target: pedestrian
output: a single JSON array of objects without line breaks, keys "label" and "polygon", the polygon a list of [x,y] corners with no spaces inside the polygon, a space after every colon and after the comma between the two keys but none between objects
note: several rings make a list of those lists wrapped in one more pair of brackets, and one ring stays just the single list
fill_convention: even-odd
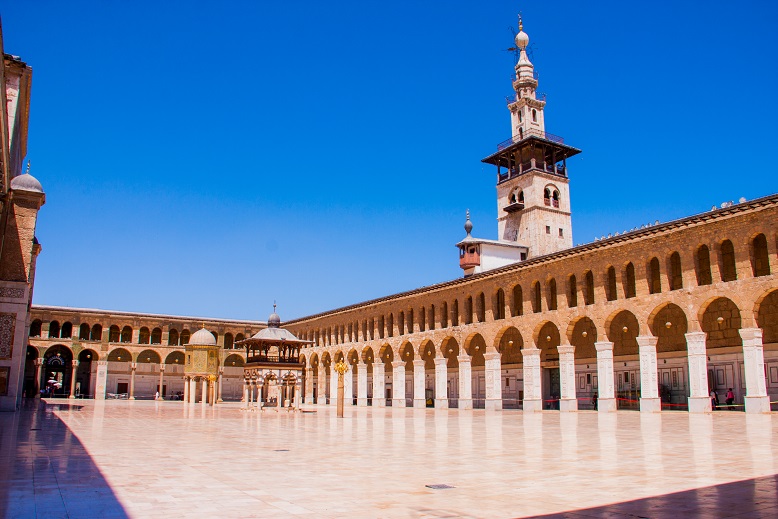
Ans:
[{"label": "pedestrian", "polygon": [[159,400],[160,399],[160,395],[159,391],[156,391],[155,396],[155,400]]},{"label": "pedestrian", "polygon": [[718,409],[719,401],[718,395],[716,391],[712,388],[710,392],[710,396],[711,400],[712,410],[716,410]]},{"label": "pedestrian", "polygon": [[598,408],[598,396],[597,392],[594,392],[592,395],[591,402],[594,410],[597,410]]},{"label": "pedestrian", "polygon": [[729,388],[727,393],[726,394],[726,406],[727,404],[729,410],[732,410],[732,406],[734,402],[735,397],[733,392],[733,388]]}]

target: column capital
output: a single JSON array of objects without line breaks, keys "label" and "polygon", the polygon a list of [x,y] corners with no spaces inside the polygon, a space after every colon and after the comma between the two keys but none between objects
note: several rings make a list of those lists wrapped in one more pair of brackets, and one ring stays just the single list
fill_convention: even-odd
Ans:
[{"label": "column capital", "polygon": [[615,343],[604,341],[600,342],[595,342],[595,347],[597,351],[597,352],[604,351],[612,351]]},{"label": "column capital", "polygon": [[436,366],[440,365],[447,366],[447,358],[443,357],[437,357],[433,359]]},{"label": "column capital", "polygon": [[159,368],[160,372],[164,372],[165,370],[165,364],[163,363],[162,362],[159,366]]},{"label": "column capital", "polygon": [[499,359],[501,358],[501,354],[498,352],[493,352],[484,353],[484,357],[485,361],[489,361]]},{"label": "column capital", "polygon": [[691,332],[685,334],[687,345],[687,351],[689,355],[699,354],[700,355],[705,355],[706,351],[706,342],[707,334],[704,332]]},{"label": "column capital", "polygon": [[639,348],[642,348],[650,346],[656,346],[658,342],[658,337],[650,335],[644,336],[637,336],[636,338]]},{"label": "column capital", "polygon": [[44,360],[43,358],[39,358],[35,360],[35,365],[38,366],[42,366],[44,362]]},{"label": "column capital", "polygon": [[457,359],[460,364],[464,363],[467,364],[471,363],[472,359],[469,355],[463,354],[458,356],[457,355]]},{"label": "column capital", "polygon": [[137,367],[137,363],[133,362],[132,362],[130,367],[131,367],[132,372],[133,371],[135,371]]},{"label": "column capital", "polygon": [[407,362],[399,360],[401,361],[396,361],[392,362],[392,366],[395,370],[396,369],[400,367],[405,367]]},{"label": "column capital", "polygon": [[575,349],[572,345],[566,344],[562,345],[557,346],[557,349],[560,355],[563,354],[573,354]]},{"label": "column capital", "polygon": [[534,348],[525,348],[521,350],[522,355],[524,358],[533,357],[539,357],[541,352],[541,350],[533,347]]},{"label": "column capital", "polygon": [[743,341],[743,345],[746,346],[746,343],[752,343],[748,346],[760,345],[761,347],[762,343],[763,332],[761,328],[742,328],[738,330],[741,337]]},{"label": "column capital", "polygon": [[73,367],[77,367],[79,365],[79,361],[74,359],[73,361],[72,359],[72,365]]},{"label": "column capital", "polygon": [[424,367],[425,363],[425,361],[421,359],[414,359],[413,362],[414,367]]}]

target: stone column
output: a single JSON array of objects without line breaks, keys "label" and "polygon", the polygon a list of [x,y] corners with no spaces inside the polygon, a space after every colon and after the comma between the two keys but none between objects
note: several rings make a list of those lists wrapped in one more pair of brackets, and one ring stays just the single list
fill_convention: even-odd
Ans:
[{"label": "stone column", "polygon": [[485,362],[485,398],[485,410],[502,410],[502,405],[501,367],[501,358],[499,353],[494,352],[484,354]]},{"label": "stone column", "polygon": [[335,362],[332,362],[330,366],[330,404],[334,405],[337,401],[337,394],[338,380],[339,376],[335,369]]},{"label": "stone column", "polygon": [[762,338],[764,332],[759,328],[743,328],[739,330],[743,344],[745,380],[746,385],[745,408],[746,413],[765,413],[770,412],[769,398],[766,391],[766,386]]},{"label": "stone column", "polygon": [[373,363],[373,394],[372,403],[373,407],[386,407],[385,384],[385,364],[379,359],[375,359]]},{"label": "stone column", "polygon": [[131,362],[131,370],[130,389],[129,400],[135,400],[134,393],[135,379],[135,375],[137,367],[137,365],[135,362]]},{"label": "stone column", "polygon": [[107,384],[108,366],[108,362],[100,359],[97,363],[96,381],[95,392],[95,399],[100,400],[104,400],[106,395]]},{"label": "stone column", "polygon": [[541,411],[542,407],[541,375],[540,364],[540,350],[536,348],[521,349],[523,360],[523,367],[524,389],[523,410],[532,412]]},{"label": "stone column", "polygon": [[159,398],[160,400],[164,400],[164,394],[163,390],[164,386],[164,376],[165,366],[164,364],[160,364],[159,368],[160,372],[159,381],[158,387],[159,385]]},{"label": "stone column", "polygon": [[661,411],[661,401],[659,397],[658,390],[657,356],[656,347],[659,338],[652,336],[638,336],[636,338],[639,348],[641,386],[640,409],[643,412],[657,412]]},{"label": "stone column", "polygon": [[357,406],[363,407],[367,405],[367,365],[360,360],[357,364]]},{"label": "stone column", "polygon": [[559,354],[560,386],[560,411],[577,411],[578,408],[576,390],[576,381],[574,355],[574,347],[568,344],[557,346]]},{"label": "stone column", "polygon": [[615,394],[613,360],[613,348],[614,344],[611,342],[604,341],[595,343],[597,354],[598,384],[598,411],[603,412],[611,412],[617,409]]},{"label": "stone column", "polygon": [[[76,378],[77,372],[77,368],[79,364],[79,360],[72,360],[71,381],[70,388],[69,399],[74,399],[75,397]],[[761,334],[760,337],[761,339]]]},{"label": "stone column", "polygon": [[326,386],[326,368],[323,364],[319,364],[318,368],[317,381],[317,404],[322,405],[326,404],[327,389]]},{"label": "stone column", "polygon": [[706,339],[706,332],[692,332],[686,334],[690,389],[690,396],[688,400],[688,409],[690,413],[699,413],[711,411],[711,403],[708,391]]},{"label": "stone column", "polygon": [[184,392],[183,399],[184,403],[188,403],[189,401],[189,381],[190,377],[186,376],[184,376]]},{"label": "stone column", "polygon": [[435,367],[435,409],[448,409],[447,369],[447,359],[444,357],[439,357],[434,359]]},{"label": "stone column", "polygon": [[223,387],[224,369],[222,366],[220,369],[219,367],[218,384],[218,395],[216,401],[218,403],[224,402],[223,401],[222,397],[223,393]]},{"label": "stone column", "polygon": [[425,387],[425,362],[422,360],[413,360],[413,408],[426,408]]},{"label": "stone column", "polygon": [[353,406],[353,369],[351,366],[350,369],[344,373],[344,401],[345,405]]},{"label": "stone column", "polygon": [[392,403],[393,407],[406,407],[405,376],[405,361],[400,360],[392,363],[393,371],[393,384]]},{"label": "stone column", "polygon": [[244,378],[243,387],[243,397],[244,407],[248,408],[249,404],[249,397],[248,393],[249,391],[249,387],[248,383]]},{"label": "stone column", "polygon": [[457,358],[459,365],[459,388],[458,409],[473,409],[472,388],[472,380],[471,357],[467,355],[459,355]]},{"label": "stone column", "polygon": [[313,368],[309,367],[305,369],[305,395],[304,397],[306,405],[307,404],[315,403],[313,401]]},{"label": "stone column", "polygon": [[35,384],[34,388],[36,397],[40,397],[40,388],[41,372],[43,364],[43,358],[38,358],[35,362]]},{"label": "stone column", "polygon": [[208,377],[201,377],[201,402],[202,404],[206,404],[208,399],[207,397]]},{"label": "stone column", "polygon": [[190,376],[189,379],[189,399],[188,403],[196,403],[196,380],[194,376]]}]

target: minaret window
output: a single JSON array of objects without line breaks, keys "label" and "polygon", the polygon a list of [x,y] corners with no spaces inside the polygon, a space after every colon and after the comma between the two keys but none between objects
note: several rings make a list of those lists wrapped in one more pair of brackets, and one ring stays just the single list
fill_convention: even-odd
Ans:
[{"label": "minaret window", "polygon": [[524,112],[520,111],[518,113],[518,118],[519,122],[523,122],[523,113]]},{"label": "minaret window", "polygon": [[537,112],[534,108],[532,111],[532,118],[533,122],[537,122]]}]

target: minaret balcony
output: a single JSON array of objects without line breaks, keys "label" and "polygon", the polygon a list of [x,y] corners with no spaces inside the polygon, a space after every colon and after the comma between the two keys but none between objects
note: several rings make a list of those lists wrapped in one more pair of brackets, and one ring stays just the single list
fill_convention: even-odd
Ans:
[{"label": "minaret balcony", "polygon": [[507,140],[502,142],[497,146],[499,151],[503,150],[513,145],[532,137],[536,137],[559,144],[564,144],[564,138],[535,128],[529,128],[520,135],[516,135]]},{"label": "minaret balcony", "polygon": [[476,267],[480,265],[480,255],[476,253],[477,254],[466,254],[460,257],[460,268],[465,269]]},{"label": "minaret balcony", "polygon": [[508,213],[512,213],[517,212],[522,210],[526,207],[525,206],[524,202],[515,202],[503,208],[504,211]]}]

